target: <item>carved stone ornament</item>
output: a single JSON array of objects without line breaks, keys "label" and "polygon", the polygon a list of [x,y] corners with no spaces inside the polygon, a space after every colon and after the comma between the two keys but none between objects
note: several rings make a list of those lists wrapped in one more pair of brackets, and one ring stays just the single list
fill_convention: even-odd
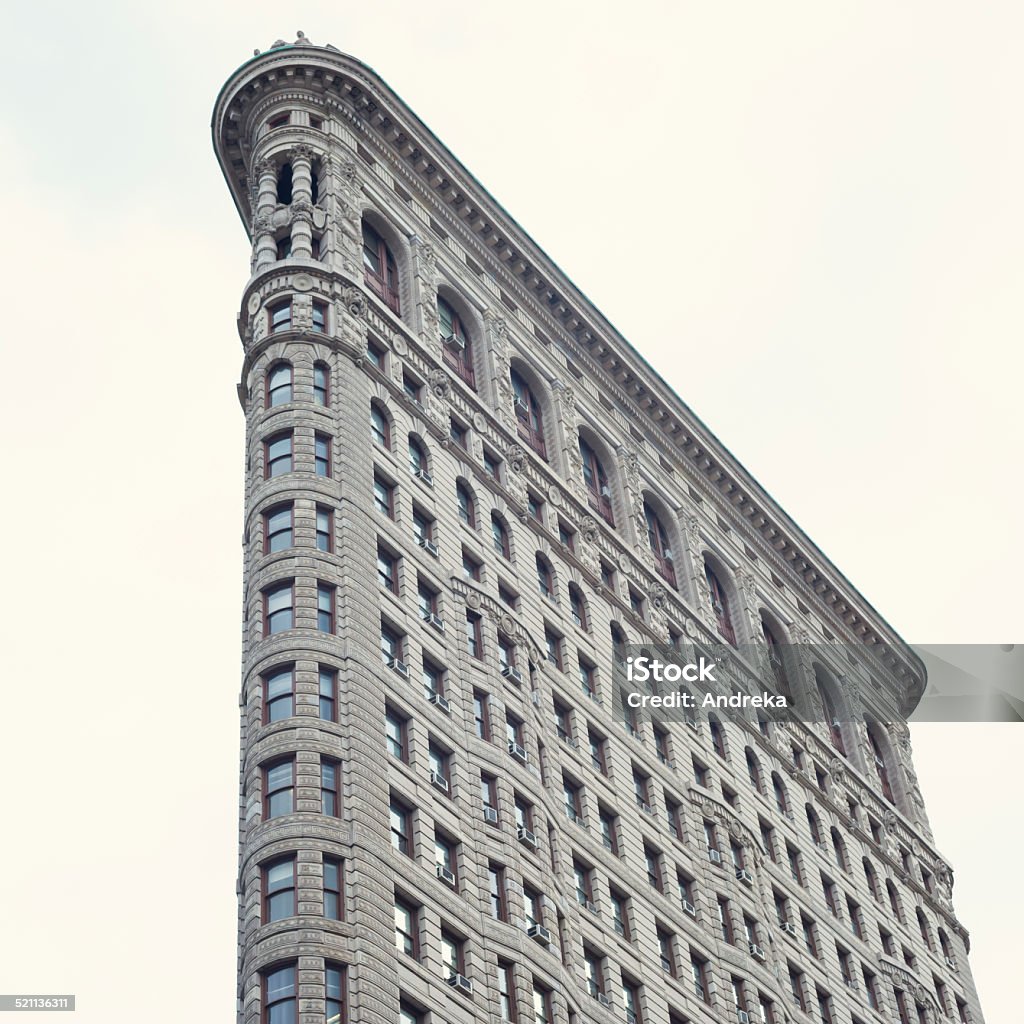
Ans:
[{"label": "carved stone ornament", "polygon": [[845,776],[845,765],[842,759],[838,757],[833,757],[829,764],[829,773],[835,784],[840,785],[844,782]]},{"label": "carved stone ornament", "polygon": [[588,514],[583,516],[580,522],[580,532],[585,542],[592,544],[597,542],[599,535],[599,528],[597,523],[593,516]]},{"label": "carved stone ornament", "polygon": [[482,604],[482,597],[475,591],[467,591],[466,598],[466,603],[468,607],[474,610],[479,610]]},{"label": "carved stone ornament", "polygon": [[267,317],[260,313],[252,319],[252,337],[255,342],[261,341],[267,334]]},{"label": "carved stone ornament", "polygon": [[360,319],[365,317],[368,311],[368,306],[366,298],[360,289],[353,286],[349,286],[344,288],[341,294],[340,300],[345,309],[353,316]]},{"label": "carved stone ornament", "polygon": [[395,333],[392,339],[392,346],[394,350],[399,356],[404,357],[408,354],[408,346],[404,337],[401,334]]},{"label": "carved stone ornament", "polygon": [[255,315],[260,309],[262,302],[261,296],[257,293],[253,293],[249,298],[247,305],[247,310],[251,315]]},{"label": "carved stone ornament", "polygon": [[252,232],[254,237],[264,235],[272,232],[273,228],[272,220],[270,215],[266,213],[261,213],[254,217],[252,224]]},{"label": "carved stone ornament", "polygon": [[253,174],[254,178],[259,179],[265,177],[272,177],[276,179],[276,169],[274,163],[267,159],[260,159],[253,164]]},{"label": "carved stone ornament", "polygon": [[473,426],[476,432],[483,433],[487,427],[487,420],[483,413],[479,412],[474,413],[472,420]]},{"label": "carved stone ornament", "polygon": [[687,618],[684,623],[684,630],[691,639],[697,639],[701,634],[701,630],[696,620],[692,618]]},{"label": "carved stone ornament", "polygon": [[655,609],[659,611],[663,610],[667,604],[667,593],[664,587],[660,583],[656,582],[650,588],[648,596],[651,606]]},{"label": "carved stone ornament", "polygon": [[556,485],[551,484],[548,489],[547,494],[548,500],[553,506],[558,507],[562,505],[562,495],[560,490]]},{"label": "carved stone ornament", "polygon": [[618,563],[619,569],[625,574],[630,574],[632,568],[632,564],[628,556],[624,553],[619,555]]},{"label": "carved stone ornament", "polygon": [[343,187],[353,187],[357,184],[358,178],[358,173],[356,164],[351,160],[345,160],[338,166],[338,175]]},{"label": "carved stone ornament", "polygon": [[522,446],[514,443],[507,448],[506,456],[506,460],[511,470],[516,473],[521,473],[524,469],[526,457],[526,453]]},{"label": "carved stone ornament", "polygon": [[430,243],[424,242],[419,247],[418,253],[421,260],[428,269],[433,269],[436,264],[436,252],[434,248]]},{"label": "carved stone ornament", "polygon": [[312,289],[314,283],[312,277],[308,274],[304,273],[300,273],[295,275],[292,282],[294,288],[298,291],[306,292]]},{"label": "carved stone ornament", "polygon": [[444,369],[438,367],[431,370],[428,375],[428,382],[431,390],[436,397],[443,398],[447,395],[450,387],[450,378]]},{"label": "carved stone ornament", "polygon": [[294,219],[301,219],[310,220],[313,214],[314,208],[313,204],[308,199],[295,199],[291,205],[291,211]]},{"label": "carved stone ornament", "polygon": [[516,624],[514,620],[510,615],[503,614],[498,622],[498,627],[501,632],[508,636],[514,636],[516,632]]},{"label": "carved stone ornament", "polygon": [[291,154],[293,162],[297,160],[306,160],[312,162],[316,154],[312,147],[306,144],[299,143],[292,147]]}]

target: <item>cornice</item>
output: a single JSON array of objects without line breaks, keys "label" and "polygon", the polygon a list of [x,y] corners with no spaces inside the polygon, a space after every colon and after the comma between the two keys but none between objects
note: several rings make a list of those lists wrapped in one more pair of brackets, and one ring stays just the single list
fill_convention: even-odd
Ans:
[{"label": "cornice", "polygon": [[566,354],[608,385],[620,404],[665,445],[719,511],[743,525],[767,563],[781,569],[829,620],[832,632],[862,646],[901,682],[900,704],[905,715],[914,709],[923,692],[926,675],[923,663],[854,587],[742,467],[638,352],[627,342],[500,205],[374,71],[357,60],[335,50],[307,45],[284,46],[250,60],[227,81],[217,99],[212,126],[214,147],[248,231],[250,192],[247,142],[240,132],[250,109],[269,92],[300,90],[324,100],[385,158],[389,169],[441,210],[460,238],[471,237],[475,251],[511,302],[517,300],[536,322],[545,324]]}]

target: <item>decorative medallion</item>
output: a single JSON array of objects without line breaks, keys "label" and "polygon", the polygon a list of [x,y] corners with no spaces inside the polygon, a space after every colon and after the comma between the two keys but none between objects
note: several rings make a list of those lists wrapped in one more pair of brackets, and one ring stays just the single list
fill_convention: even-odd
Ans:
[{"label": "decorative medallion", "polygon": [[299,273],[294,276],[292,283],[296,290],[305,292],[311,290],[313,286],[313,279],[308,273]]}]

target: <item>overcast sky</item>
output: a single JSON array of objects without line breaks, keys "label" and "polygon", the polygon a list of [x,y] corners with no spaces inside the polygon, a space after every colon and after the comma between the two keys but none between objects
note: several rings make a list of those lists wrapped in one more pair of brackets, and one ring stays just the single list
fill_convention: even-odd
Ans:
[{"label": "overcast sky", "polygon": [[[6,225],[3,325],[5,376],[0,421],[5,436],[4,741],[0,751],[6,819],[0,888],[0,991],[77,991],[80,1024],[166,1023],[234,1015],[235,871],[243,420],[233,392],[242,356],[234,326],[249,248],[210,148],[209,117],[220,84],[255,49],[302,28],[314,42],[331,42],[374,67],[673,386],[887,619],[911,642],[1012,642],[1021,622],[1020,380],[1024,153],[1018,115],[1024,88],[1020,3],[565,2],[301,3],[24,3],[6,8],[0,95]],[[956,867],[956,910],[975,938],[972,964],[990,1024],[1018,1019],[1021,897],[1002,855],[1020,847],[1021,726],[929,726],[913,728],[919,774],[939,846]]]}]

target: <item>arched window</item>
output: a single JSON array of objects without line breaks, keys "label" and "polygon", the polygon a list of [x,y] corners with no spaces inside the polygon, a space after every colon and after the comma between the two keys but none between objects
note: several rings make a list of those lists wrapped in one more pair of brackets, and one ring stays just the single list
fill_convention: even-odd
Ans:
[{"label": "arched window", "polygon": [[616,622],[611,622],[609,629],[613,650],[613,658],[618,662],[622,662],[625,657],[625,648],[628,643],[628,639],[624,631]]},{"label": "arched window", "polygon": [[603,465],[591,446],[581,437],[579,441],[579,448],[583,463],[583,474],[589,497],[589,503],[611,526],[615,525],[611,501],[611,492]]},{"label": "arched window", "polygon": [[844,871],[849,871],[849,866],[845,844],[838,830],[834,826],[830,830],[833,849],[837,865]]},{"label": "arched window", "polygon": [[554,576],[550,565],[545,557],[538,553],[536,556],[536,566],[538,585],[541,593],[546,597],[552,600],[555,600]]},{"label": "arched window", "polygon": [[792,704],[792,697],[786,672],[782,646],[776,631],[767,619],[766,615],[762,610],[761,617],[762,635],[766,646],[769,663],[776,686],[780,694],[786,698],[787,704]]},{"label": "arched window", "polygon": [[286,362],[279,362],[271,366],[266,378],[266,408],[272,408],[293,401],[293,372],[291,364]]},{"label": "arched window", "polygon": [[790,812],[789,807],[788,798],[785,787],[778,773],[772,772],[772,787],[773,793],[778,810],[789,817]]},{"label": "arched window", "polygon": [[731,645],[736,646],[736,638],[726,593],[716,573],[705,557],[704,566],[706,579],[710,594],[713,611],[715,615],[719,632]]},{"label": "arched window", "polygon": [[571,613],[573,619],[577,626],[585,630],[589,629],[585,600],[582,591],[578,585],[574,583],[569,583],[568,590]]},{"label": "arched window", "polygon": [[371,432],[374,442],[385,449],[390,449],[390,424],[387,415],[379,405],[372,403],[370,416],[371,422]]},{"label": "arched window", "polygon": [[815,679],[824,710],[825,724],[829,731],[829,735],[832,746],[843,756],[847,756],[842,733],[842,723],[833,688],[836,684],[820,666],[815,665]]},{"label": "arched window", "polygon": [[920,934],[925,943],[930,950],[934,950],[934,945],[931,933],[925,915],[919,906],[915,911]]},{"label": "arched window", "polygon": [[396,313],[400,315],[399,283],[396,262],[392,252],[379,232],[364,219],[362,226],[364,279],[368,287],[387,305]]},{"label": "arched window", "polygon": [[764,794],[764,783],[760,763],[756,755],[750,747],[745,748],[745,758],[748,775],[751,784],[759,794]]},{"label": "arched window", "polygon": [[874,765],[885,799],[891,803],[895,803],[891,782],[880,741],[877,735],[875,722],[867,722],[867,728],[868,736],[873,755]]},{"label": "arched window", "polygon": [[901,901],[894,885],[891,880],[886,880],[885,884],[891,910],[896,917],[901,923],[905,923],[905,919]]},{"label": "arched window", "polygon": [[661,576],[675,588],[677,584],[672,552],[667,531],[660,519],[646,500],[643,506],[647,529],[649,545],[654,555],[657,569]]},{"label": "arched window", "polygon": [[495,551],[507,559],[511,558],[510,544],[508,530],[497,513],[492,512],[491,519],[491,528],[494,547]]},{"label": "arched window", "polygon": [[942,954],[945,959],[948,966],[955,966],[950,943],[948,935],[942,927],[938,927],[938,936]]},{"label": "arched window", "polygon": [[438,297],[437,307],[439,316],[440,334],[444,361],[471,387],[475,389],[475,377],[473,363],[472,342],[461,318],[451,304],[442,297]]},{"label": "arched window", "polygon": [[459,517],[467,526],[476,529],[476,518],[475,501],[472,492],[467,484],[460,480],[456,486],[456,491]]},{"label": "arched window", "polygon": [[511,380],[514,396],[514,402],[519,436],[535,451],[543,458],[547,459],[544,435],[543,413],[537,398],[521,375],[514,368],[511,372]]},{"label": "arched window", "polygon": [[805,808],[809,828],[812,840],[819,847],[823,845],[823,841],[819,817],[810,804],[807,804]]},{"label": "arched window", "polygon": [[428,483],[432,482],[430,475],[426,450],[421,442],[411,434],[408,440],[408,451],[409,469],[412,474]]},{"label": "arched window", "polygon": [[882,896],[879,884],[878,876],[870,861],[866,857],[862,859],[862,865],[867,885],[872,897],[878,902],[882,903]]}]

